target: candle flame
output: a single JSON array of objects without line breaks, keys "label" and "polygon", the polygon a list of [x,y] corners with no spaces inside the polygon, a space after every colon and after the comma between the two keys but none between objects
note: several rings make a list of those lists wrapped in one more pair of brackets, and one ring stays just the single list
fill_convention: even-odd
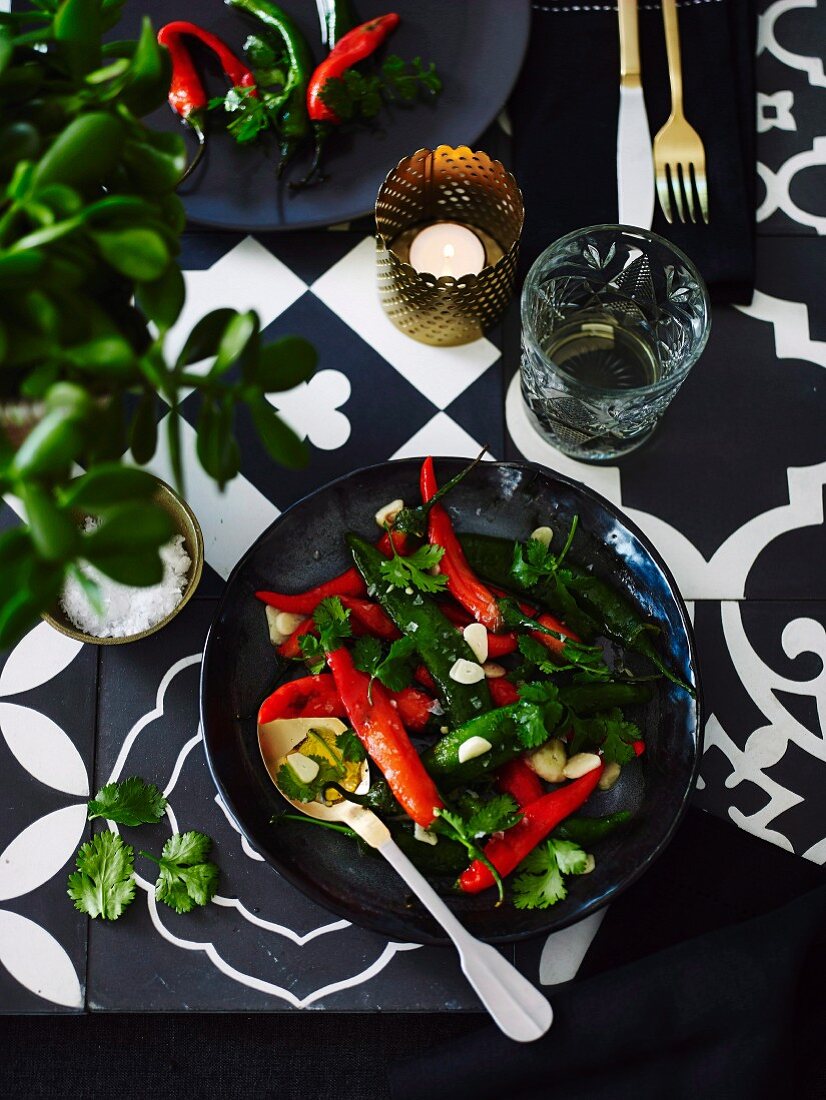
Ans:
[{"label": "candle flame", "polygon": [[446,243],[443,248],[443,256],[446,260],[451,259],[455,256],[455,247],[450,243]]}]

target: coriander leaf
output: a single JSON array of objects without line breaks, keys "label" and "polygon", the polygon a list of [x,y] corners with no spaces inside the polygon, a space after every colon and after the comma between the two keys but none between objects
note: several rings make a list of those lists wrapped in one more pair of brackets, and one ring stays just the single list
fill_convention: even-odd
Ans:
[{"label": "coriander leaf", "polygon": [[288,764],[282,764],[277,774],[277,782],[280,789],[287,798],[294,801],[307,802],[315,801],[322,794],[328,785],[342,778],[344,774],[344,767],[339,768],[327,759],[310,754],[309,758],[315,761],[319,766],[319,770],[316,776],[309,782],[300,781]]},{"label": "coriander leaf", "polygon": [[[562,645],[561,660],[555,661],[547,647],[533,637],[520,635],[517,642],[520,651],[524,657],[541,671],[552,676],[564,671],[576,671],[582,681],[604,680],[611,676],[611,670],[605,662],[604,655],[599,647],[586,645],[566,639]],[[551,630],[522,616],[522,625],[529,625],[532,630],[558,637],[563,637]],[[507,623],[510,613],[506,608],[505,620]],[[508,602],[503,600],[499,605],[501,609]]]},{"label": "coriander leaf", "polygon": [[550,681],[537,681],[523,684],[518,688],[520,697],[524,702],[534,704],[540,708],[546,731],[553,731],[561,724],[565,711],[563,704],[559,702],[558,696],[559,690],[556,684]]},{"label": "coriander leaf", "polygon": [[213,842],[209,836],[195,831],[189,831],[185,833],[174,833],[166,842],[162,851],[162,859],[176,863],[187,865],[201,863],[209,853]]},{"label": "coriander leaf", "polygon": [[379,639],[370,635],[364,635],[356,640],[352,653],[352,657],[355,667],[371,676],[375,676],[376,670],[383,658],[383,648]]},{"label": "coriander leaf", "polygon": [[380,567],[382,576],[391,586],[404,589],[409,587],[428,593],[435,593],[445,589],[449,579],[443,574],[433,576],[427,571],[438,565],[444,554],[444,549],[434,544],[425,544],[409,555],[404,557],[395,553],[393,558],[383,562]]},{"label": "coriander leaf", "polygon": [[367,755],[366,751],[362,743],[356,734],[352,730],[348,729],[337,735],[337,745],[346,760],[357,763],[360,763],[366,759]]},{"label": "coriander leaf", "polygon": [[543,709],[531,703],[523,702],[515,707],[512,716],[517,736],[522,745],[526,748],[536,748],[545,743],[550,736],[545,720]]},{"label": "coriander leaf", "polygon": [[501,875],[485,855],[482,849],[476,844],[475,839],[469,832],[466,822],[460,814],[441,807],[435,811],[437,816],[447,827],[448,834],[463,844],[472,859],[481,861],[491,873],[497,888],[499,901],[503,901],[504,893]]},{"label": "coriander leaf", "polygon": [[523,683],[518,689],[518,693],[523,700],[540,705],[556,702],[558,698],[559,688],[555,683],[546,680]]},{"label": "coriander leaf", "polygon": [[632,743],[640,738],[640,731],[636,724],[619,719],[607,723],[605,735],[602,745],[603,755],[606,761],[622,764],[630,762],[637,755]]},{"label": "coriander leaf", "polygon": [[96,795],[88,804],[88,816],[90,820],[100,817],[128,826],[135,826],[146,823],[157,823],[163,815],[167,804],[166,798],[155,785],[146,783],[141,777],[133,776],[119,782],[111,783],[101,788]]},{"label": "coriander leaf", "polygon": [[259,36],[250,34],[246,39],[243,49],[250,64],[254,71],[256,87],[260,90],[264,87],[274,85],[285,86],[287,82],[287,75],[289,64],[284,49],[276,50],[272,44]]},{"label": "coriander leaf", "polygon": [[517,640],[518,648],[524,657],[541,671],[549,675],[554,675],[559,671],[559,667],[550,658],[548,649],[535,639],[527,635],[520,635]]},{"label": "coriander leaf", "polygon": [[287,764],[281,764],[277,774],[277,785],[286,798],[292,801],[311,802],[316,798],[317,793],[312,784],[306,783],[299,779]]},{"label": "coriander leaf", "polygon": [[[535,870],[524,871],[513,879],[513,899],[515,907],[519,909],[546,909],[567,897],[567,889],[555,858],[552,853],[541,864],[535,859],[533,863]],[[534,851],[531,855],[535,856],[545,851],[544,847]],[[523,868],[529,860],[524,860]]]},{"label": "coriander leaf", "polygon": [[385,658],[380,662],[375,671],[375,675],[385,687],[392,691],[400,691],[409,686],[412,682],[416,652],[415,640],[407,635],[392,643]]},{"label": "coriander leaf", "polygon": [[403,637],[393,642],[384,657],[382,643],[375,637],[366,635],[356,641],[353,651],[353,660],[356,667],[379,681],[391,691],[401,691],[413,681],[413,660],[416,650],[415,642],[410,637]]},{"label": "coriander leaf", "polygon": [[302,781],[286,761],[278,770],[277,783],[283,794],[290,799],[302,802],[311,802],[322,796],[329,785],[345,778],[347,771],[347,763],[357,763],[365,758],[364,749],[357,737],[349,729],[336,737],[333,745],[321,730],[309,729],[303,745],[309,749],[315,746],[320,753],[307,752],[307,758],[312,760],[319,766],[316,774],[310,781]]},{"label": "coriander leaf", "polygon": [[431,62],[425,69],[420,57],[416,57],[408,64],[396,55],[392,55],[387,58],[382,67],[385,94],[388,98],[411,102],[418,98],[422,92],[435,96],[442,91],[442,83],[436,72],[435,63]]},{"label": "coriander leaf", "polygon": [[344,639],[352,636],[352,628],[349,621],[350,615],[349,609],[345,609],[338,596],[333,596],[322,600],[315,609],[313,616],[320,638],[323,650],[328,653],[340,648]]},{"label": "coriander leaf", "polygon": [[584,873],[587,865],[587,854],[579,845],[571,841],[553,838],[549,842],[554,850],[559,868],[563,874],[574,874],[578,875]]},{"label": "coriander leaf", "polygon": [[519,821],[522,816],[515,801],[509,794],[499,794],[484,802],[466,819],[465,826],[468,837],[477,838],[508,829]]},{"label": "coriander leaf", "polygon": [[168,839],[163,848],[160,860],[145,852],[140,853],[159,865],[160,871],[156,884],[155,897],[180,913],[186,913],[196,906],[206,905],[215,894],[219,875],[218,867],[206,859],[212,845],[211,838],[194,830],[182,834],[178,832]]},{"label": "coriander leaf", "polygon": [[615,708],[610,711],[585,718],[570,714],[570,720],[573,733],[570,745],[571,754],[590,749],[601,748],[606,762],[627,763],[636,756],[632,743],[641,737],[641,732],[636,724],[624,720],[621,709]]},{"label": "coriander leaf", "polygon": [[515,907],[522,909],[547,908],[567,897],[567,890],[562,874],[583,874],[587,864],[587,855],[575,842],[551,839],[533,850],[520,864],[520,872],[513,881],[513,894]]},{"label": "coriander leaf", "polygon": [[313,674],[318,674],[323,670],[326,664],[325,652],[320,639],[312,634],[306,633],[299,636],[298,644],[309,670]]},{"label": "coriander leaf", "polygon": [[277,127],[278,121],[277,117],[282,103],[282,97],[259,91],[253,87],[237,86],[229,90],[224,97],[216,97],[210,100],[208,106],[209,110],[222,110],[233,117],[227,126],[227,130],[238,144],[247,144],[257,139],[260,134],[271,128]]},{"label": "coriander leaf", "polygon": [[107,830],[81,846],[76,857],[77,871],[69,875],[67,892],[74,902],[77,909],[93,918],[101,917],[110,920],[117,919],[134,898],[135,888],[133,873],[133,849],[124,843],[120,836]]},{"label": "coriander leaf", "polygon": [[422,95],[437,96],[443,87],[432,61],[426,68],[418,57],[408,64],[395,55],[386,59],[379,74],[365,74],[355,69],[349,69],[339,78],[328,78],[319,94],[322,102],[343,121],[366,120],[374,118],[381,110],[385,102],[412,102]]},{"label": "coriander leaf", "polygon": [[550,547],[536,539],[530,539],[524,544],[517,542],[514,546],[511,574],[520,584],[530,588],[555,576],[570,548],[578,525],[578,515],[574,515],[569,532],[561,552],[557,555],[551,552]]},{"label": "coriander leaf", "polygon": [[530,588],[553,573],[556,560],[549,547],[539,540],[531,539],[524,544],[515,542],[511,570],[511,574],[520,584]]},{"label": "coriander leaf", "polygon": [[374,117],[382,109],[382,81],[378,75],[365,75],[354,69],[350,69],[340,78],[328,78],[319,94],[323,103],[343,121],[350,121],[358,118],[367,119]]}]

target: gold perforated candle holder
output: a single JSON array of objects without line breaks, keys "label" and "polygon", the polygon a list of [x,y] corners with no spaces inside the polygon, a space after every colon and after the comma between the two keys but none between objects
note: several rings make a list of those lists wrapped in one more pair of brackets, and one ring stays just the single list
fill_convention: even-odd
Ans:
[{"label": "gold perforated candle holder", "polygon": [[[378,285],[382,308],[396,327],[416,340],[433,346],[456,346],[478,339],[503,313],[513,293],[517,256],[524,215],[522,196],[514,178],[500,162],[479,151],[442,145],[434,151],[423,149],[404,159],[389,173],[379,191],[376,206]],[[416,271],[409,263],[411,242],[423,228],[438,222],[457,222],[473,230],[484,246],[487,262],[479,275],[441,276]]]}]

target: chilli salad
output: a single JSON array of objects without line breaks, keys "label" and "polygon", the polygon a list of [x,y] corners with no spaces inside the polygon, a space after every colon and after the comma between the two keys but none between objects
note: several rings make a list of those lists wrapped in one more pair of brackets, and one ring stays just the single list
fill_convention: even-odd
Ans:
[{"label": "chilli salad", "polygon": [[[626,712],[653,697],[652,681],[663,677],[692,692],[659,655],[654,644],[656,628],[643,621],[627,599],[570,555],[578,518],[563,532],[540,526],[523,541],[457,532],[440,500],[462,480],[472,466],[438,488],[432,457],[424,460],[420,477],[421,505],[391,501],[375,517],[383,533],[376,544],[351,533],[344,536],[354,564],[346,572],[304,593],[257,592],[266,607],[270,636],[281,657],[307,666],[304,674],[278,687],[261,705],[258,720],[337,717],[349,726],[344,734],[315,731],[280,766],[277,785],[295,802],[350,800],[372,807],[390,828],[398,844],[425,873],[472,895],[491,888],[502,901],[504,880],[510,876],[510,895],[517,908],[547,908],[567,896],[566,878],[593,870],[592,848],[631,820],[628,810],[598,817],[579,814],[594,791],[611,789],[625,766],[645,752],[644,734]],[[273,821],[294,820],[351,834],[348,827],[284,812]],[[354,794],[365,756],[374,764],[370,789]],[[630,651],[644,658],[649,671],[642,675],[627,671],[624,655]]]}]

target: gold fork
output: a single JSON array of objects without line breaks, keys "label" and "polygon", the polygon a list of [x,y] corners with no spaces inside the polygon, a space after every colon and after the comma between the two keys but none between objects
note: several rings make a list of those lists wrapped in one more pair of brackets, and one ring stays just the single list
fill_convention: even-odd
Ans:
[{"label": "gold fork", "polygon": [[696,222],[694,196],[696,190],[703,222],[708,223],[708,197],[704,146],[699,134],[686,120],[683,109],[682,70],[676,0],[662,0],[662,8],[670,78],[672,105],[669,118],[655,137],[653,145],[657,190],[661,206],[669,224],[673,221],[671,198],[672,192],[679,220],[685,222],[685,207],[692,222]]}]

